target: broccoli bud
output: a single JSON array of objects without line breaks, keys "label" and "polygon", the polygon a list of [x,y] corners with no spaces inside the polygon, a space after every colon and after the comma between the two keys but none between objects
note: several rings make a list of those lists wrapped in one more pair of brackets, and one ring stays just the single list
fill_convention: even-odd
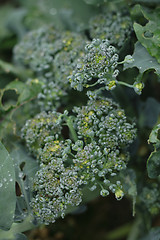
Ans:
[{"label": "broccoli bud", "polygon": [[41,158],[41,162],[45,163],[43,164],[48,164],[52,159],[53,158],[55,157],[63,159],[66,163],[67,165],[67,161],[70,162],[70,158],[71,148],[71,143],[72,143],[70,139],[64,140],[66,141],[61,140],[61,141],[57,139],[56,141],[54,137],[49,137],[45,139],[45,145],[41,153],[40,160]]},{"label": "broccoli bud", "polygon": [[124,112],[116,103],[109,99],[100,99],[98,100],[89,100],[87,106],[79,107],[75,108],[74,111],[77,115],[75,121],[77,127],[78,133],[79,138],[84,140],[85,146],[82,145],[78,148],[78,143],[73,146],[76,150],[75,145],[77,145],[77,153],[73,161],[81,179],[87,184],[91,186],[91,190],[95,189],[97,185],[97,181],[105,183],[99,185],[103,188],[101,192],[103,197],[107,192],[107,188],[114,193],[117,199],[121,199],[124,195],[121,183],[115,183],[115,176],[122,170],[126,169],[127,163],[129,159],[129,154],[127,150],[127,146],[132,143],[136,136],[136,132],[135,125],[128,123]]},{"label": "broccoli bud", "polygon": [[105,14],[100,14],[90,19],[89,27],[90,33],[91,38],[108,39],[110,43],[111,44],[118,48],[121,48],[124,44],[124,43],[129,37],[131,33],[132,27],[132,22],[130,17],[126,15],[123,15],[123,11],[122,13],[118,12],[111,12],[113,13],[108,13],[104,15]]},{"label": "broccoli bud", "polygon": [[41,167],[41,169],[37,172],[34,183],[33,188],[34,195],[31,204],[32,209],[35,216],[39,221],[46,224],[53,223],[58,216],[64,217],[66,208],[69,206],[75,206],[79,205],[82,200],[81,196],[82,194],[80,188],[81,182],[78,177],[77,173],[74,167],[69,167],[65,168],[62,158],[54,158],[46,165]]},{"label": "broccoli bud", "polygon": [[67,31],[61,33],[57,30],[50,26],[51,27],[44,27],[34,31],[32,31],[24,37],[24,39],[15,47],[14,51],[14,55],[15,61],[23,66],[31,69],[38,79],[42,87],[41,91],[38,95],[38,100],[37,102],[40,107],[41,111],[51,111],[56,109],[62,104],[66,104],[68,98],[66,97],[71,89],[71,87],[66,77],[71,74],[76,65],[77,58],[84,54],[83,53],[84,47],[86,43],[86,37],[81,34],[76,33]]},{"label": "broccoli bud", "polygon": [[94,86],[98,84],[105,84],[106,88],[109,89],[113,89],[116,85],[116,78],[119,72],[116,68],[118,64],[118,56],[114,47],[110,45],[109,41],[107,40],[93,39],[91,43],[87,44],[85,47],[85,55],[80,58],[77,60],[77,64],[71,75],[68,78],[71,84],[72,85],[70,86],[79,91],[83,91],[83,87],[89,88],[88,87]]},{"label": "broccoli bud", "polygon": [[21,65],[28,67],[37,73],[41,73],[44,72],[49,71],[50,66],[54,56],[57,50],[54,47],[54,43],[56,39],[60,37],[60,35],[59,31],[52,26],[43,26],[43,27],[36,30],[34,30],[30,32],[26,35],[25,36],[22,41],[15,46],[14,51],[14,57],[15,61]]},{"label": "broccoli bud", "polygon": [[118,104],[109,99],[100,99],[98,100],[89,100],[87,106],[83,106],[82,108],[78,107],[74,108],[74,112],[77,113],[76,122],[79,135],[84,137],[86,139],[90,139],[94,138],[99,144],[107,149],[112,149],[113,150],[117,148],[117,146],[121,147],[126,146],[131,143],[135,137],[136,130],[132,124],[128,123],[125,115],[124,110],[121,109]]},{"label": "broccoli bud", "polygon": [[45,138],[53,135],[54,139],[57,139],[61,132],[62,127],[60,118],[59,118],[61,114],[56,112],[49,112],[48,114],[45,112],[41,112],[32,119],[31,119],[27,121],[22,129],[22,137],[26,142],[26,144],[30,151],[31,152],[36,156],[38,156],[40,153],[45,144]]}]

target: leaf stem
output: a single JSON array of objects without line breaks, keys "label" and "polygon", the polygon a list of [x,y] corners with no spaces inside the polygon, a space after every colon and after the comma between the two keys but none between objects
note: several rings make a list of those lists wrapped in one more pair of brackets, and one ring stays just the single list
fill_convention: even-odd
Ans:
[{"label": "leaf stem", "polygon": [[72,137],[75,143],[78,139],[78,138],[75,130],[73,126],[72,117],[68,117],[66,123],[67,121],[67,125],[70,131]]}]

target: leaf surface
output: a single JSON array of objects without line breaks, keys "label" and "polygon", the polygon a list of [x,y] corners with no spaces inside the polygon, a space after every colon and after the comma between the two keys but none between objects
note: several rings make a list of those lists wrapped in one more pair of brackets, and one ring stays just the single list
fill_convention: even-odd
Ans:
[{"label": "leaf surface", "polygon": [[0,228],[4,230],[9,230],[13,222],[14,215],[16,204],[15,184],[15,173],[13,161],[11,157],[6,149],[2,143],[0,141]]}]

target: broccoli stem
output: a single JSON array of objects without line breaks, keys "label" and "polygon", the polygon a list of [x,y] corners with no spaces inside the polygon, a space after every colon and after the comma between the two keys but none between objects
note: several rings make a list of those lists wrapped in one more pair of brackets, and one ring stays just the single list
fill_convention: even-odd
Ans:
[{"label": "broccoli stem", "polygon": [[73,126],[72,118],[70,117],[68,117],[66,122],[69,129],[74,142],[76,142],[78,139],[76,132]]},{"label": "broccoli stem", "polygon": [[133,88],[133,85],[120,81],[118,81],[118,84],[123,85],[128,87]]}]

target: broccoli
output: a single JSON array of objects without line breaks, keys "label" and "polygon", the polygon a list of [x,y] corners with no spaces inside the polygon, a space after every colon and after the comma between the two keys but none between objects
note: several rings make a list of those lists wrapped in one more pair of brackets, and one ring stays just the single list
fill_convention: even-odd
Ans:
[{"label": "broccoli", "polygon": [[[52,111],[58,109],[62,104],[63,103],[67,103],[68,90],[71,88],[69,86],[67,90],[67,87],[64,88],[54,80],[54,77],[51,81],[45,78],[43,78],[41,77],[39,81],[40,83],[41,81],[41,91],[38,95],[37,97],[39,106],[41,111]],[[64,85],[66,85],[65,82]]]},{"label": "broccoli", "polygon": [[116,79],[117,76],[119,72],[117,68],[118,62],[118,55],[116,51],[115,47],[111,46],[108,40],[93,39],[91,43],[87,44],[85,47],[85,53],[82,57],[77,60],[77,64],[75,68],[70,76],[68,76],[68,80],[70,81],[72,87],[78,91],[82,91],[84,87],[88,88],[94,86],[98,84],[105,84],[107,90],[113,89],[116,85],[117,80]]},{"label": "broccoli", "polygon": [[132,22],[130,17],[124,14],[124,12],[110,12],[106,14],[100,14],[90,19],[89,25],[89,29],[90,35],[92,39],[97,38],[102,39],[100,40],[108,39],[110,43],[111,44],[117,48],[120,49],[123,45],[124,47],[124,42],[128,39],[131,34],[132,28]]},{"label": "broccoli", "polygon": [[71,32],[70,31],[60,32],[51,26],[47,27],[43,27],[37,30],[32,31],[28,33],[20,43],[15,47],[14,52],[14,58],[16,62],[22,65],[26,68],[30,68],[35,76],[41,84],[42,88],[40,93],[38,95],[38,103],[40,107],[41,111],[51,111],[56,109],[60,106],[59,102],[67,103],[67,97],[71,91],[71,87],[67,79],[67,76],[70,75],[75,67],[77,59],[78,58],[83,55],[84,47],[87,42],[86,38],[83,34]]},{"label": "broccoli", "polygon": [[108,149],[116,150],[117,146],[122,147],[126,146],[132,142],[135,136],[135,132],[134,125],[127,123],[126,118],[124,111],[120,108],[118,104],[109,99],[100,99],[96,100],[89,100],[87,106],[79,107],[75,107],[74,110],[77,114],[75,122],[76,122],[78,130],[78,134],[83,137],[89,141],[94,138],[102,147],[107,146],[107,150]]},{"label": "broccoli", "polygon": [[[107,196],[111,190],[115,195],[118,200],[122,198],[124,194],[123,186],[118,173],[125,169],[129,160],[129,154],[127,147],[134,141],[136,134],[135,125],[128,122],[125,115],[124,110],[121,109],[118,104],[109,99],[100,98],[93,100],[89,100],[86,106],[79,107],[75,107],[73,111],[74,115],[66,113],[63,114],[56,112],[47,113],[43,112],[37,115],[32,119],[27,121],[22,130],[22,137],[26,140],[26,144],[39,161],[40,165],[40,169],[35,176],[33,187],[33,197],[31,204],[34,216],[41,222],[47,223],[54,222],[58,216],[64,216],[68,206],[78,206],[81,202],[83,198],[83,189],[86,185],[92,192],[99,186],[101,196]],[[68,124],[70,134],[70,138],[65,139],[63,135],[62,125]]]},{"label": "broccoli", "polygon": [[72,167],[65,167],[62,159],[58,157],[54,157],[47,165],[42,165],[40,170],[36,174],[33,187],[33,198],[31,202],[31,206],[33,210],[33,213],[39,221],[46,224],[53,223],[58,216],[64,217],[66,208],[69,206],[75,206],[79,205],[82,200],[81,195],[82,195],[81,191],[79,187],[81,185],[81,181],[79,181],[76,170]]},{"label": "broccoli", "polygon": [[[126,169],[130,156],[128,150],[128,146],[134,141],[136,134],[135,124],[128,122],[124,110],[116,103],[110,99],[97,95],[96,92],[102,89],[111,90],[115,88],[118,82],[116,78],[119,73],[118,66],[118,50],[112,45],[110,40],[102,39],[101,35],[90,41],[81,33],[76,33],[68,31],[59,32],[51,26],[30,32],[14,49],[15,61],[20,63],[26,68],[30,68],[33,74],[41,84],[41,90],[37,97],[41,112],[31,119],[27,121],[22,130],[22,138],[25,142],[30,152],[38,161],[40,168],[35,176],[33,184],[33,197],[30,204],[36,219],[41,222],[47,224],[54,221],[59,216],[64,217],[67,209],[70,206],[74,207],[79,205],[83,199],[83,187],[87,188],[93,191],[100,187],[99,194],[106,197],[110,192],[114,193],[116,198],[120,200],[124,194],[123,183],[121,182],[120,173]],[[72,88],[79,91],[93,87],[95,91],[88,91],[87,94],[90,99],[85,106],[74,107],[72,103],[73,111],[61,113],[56,110],[63,112],[63,106],[67,104]],[[64,134],[64,125],[68,126],[67,132]]]},{"label": "broccoli", "polygon": [[42,73],[47,72],[45,71],[49,72],[50,67],[53,60],[53,58],[57,50],[54,47],[54,41],[60,37],[60,35],[59,31],[52,26],[44,26],[36,30],[34,30],[25,35],[23,39],[15,46],[14,51],[14,61],[23,66],[29,67],[30,69],[39,74]]},{"label": "broccoli", "polygon": [[70,161],[72,155],[71,154],[71,143],[72,143],[70,139],[65,140],[58,140],[53,137],[49,137],[45,139],[45,144],[43,149],[41,153],[41,161],[43,164],[47,164],[55,157],[59,158],[64,159],[65,162],[68,166],[68,164]]},{"label": "broccoli", "polygon": [[[77,133],[80,139],[83,139],[85,145],[83,149],[82,144],[77,149],[77,153],[73,161],[78,170],[79,168],[79,174],[84,181],[88,184],[92,184],[93,185],[91,189],[95,189],[97,184],[97,180],[102,181],[106,188],[108,188],[115,193],[116,197],[119,198],[122,187],[119,182],[118,187],[114,182],[114,177],[113,180],[113,184],[111,181],[112,177],[116,176],[118,172],[125,169],[127,165],[129,158],[129,154],[127,150],[127,146],[132,143],[136,136],[136,132],[135,125],[128,123],[124,112],[116,103],[109,99],[100,99],[96,100],[89,100],[87,106],[79,107],[74,108],[74,112],[77,113],[75,121],[77,128]],[[105,184],[107,177],[110,181]]]},{"label": "broccoli", "polygon": [[22,140],[23,138],[26,142],[27,147],[28,147],[30,152],[34,154],[36,156],[40,154],[41,149],[45,144],[45,138],[51,136],[52,136],[56,139],[58,138],[61,133],[61,129],[62,129],[60,117],[61,114],[54,111],[53,112],[45,113],[47,112],[42,112],[38,114],[32,119],[30,119],[27,121],[22,129]]}]

